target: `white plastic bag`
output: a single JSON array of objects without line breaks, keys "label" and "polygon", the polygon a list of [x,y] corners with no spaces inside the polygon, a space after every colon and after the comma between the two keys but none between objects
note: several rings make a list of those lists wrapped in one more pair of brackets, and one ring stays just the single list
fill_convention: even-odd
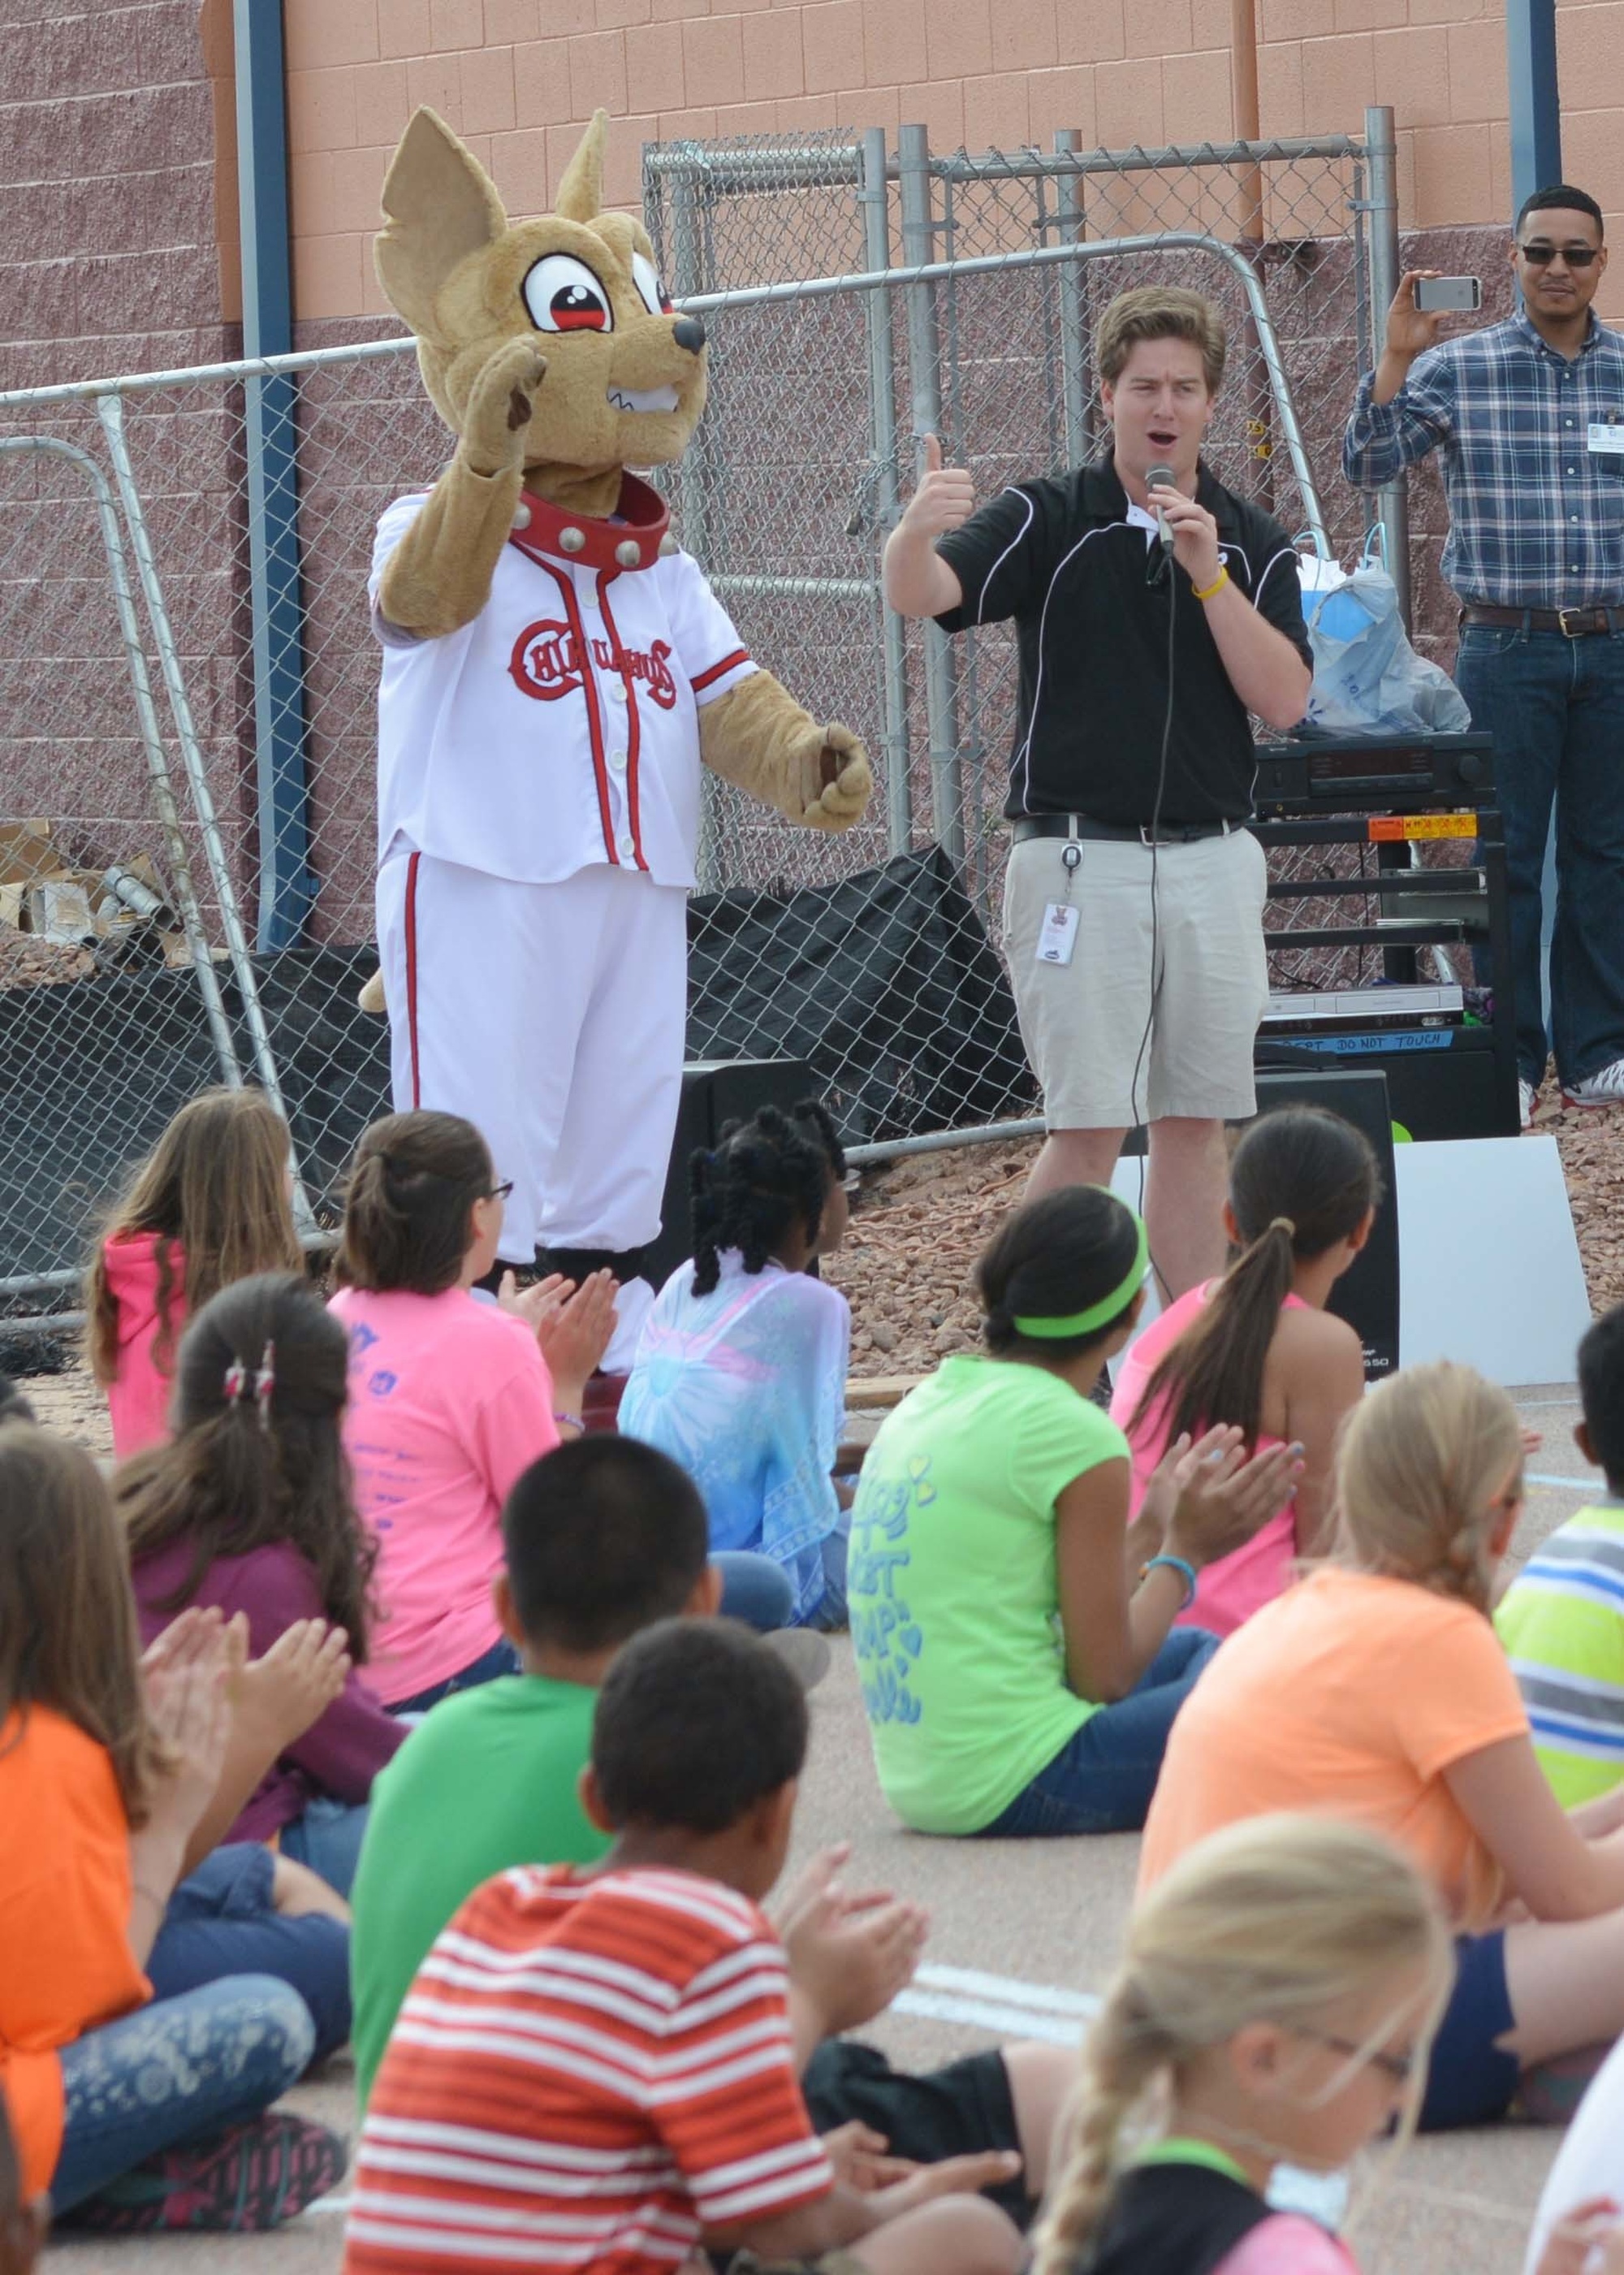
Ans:
[{"label": "white plastic bag", "polygon": [[1305,617],[1314,661],[1313,679],[1306,715],[1312,725],[1334,733],[1459,732],[1470,728],[1470,714],[1459,691],[1441,668],[1418,656],[1406,636],[1394,583],[1379,559],[1381,531],[1373,530],[1356,569],[1349,574],[1315,556],[1299,556]]}]

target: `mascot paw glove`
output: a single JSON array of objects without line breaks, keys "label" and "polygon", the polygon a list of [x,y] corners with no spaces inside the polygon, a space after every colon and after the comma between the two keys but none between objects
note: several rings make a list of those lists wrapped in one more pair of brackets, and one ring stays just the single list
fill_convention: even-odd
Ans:
[{"label": "mascot paw glove", "polygon": [[528,339],[507,339],[489,356],[472,383],[463,427],[462,445],[471,466],[483,473],[516,471],[525,465],[529,444],[529,425],[535,397],[548,370],[547,357]]},{"label": "mascot paw glove", "polygon": [[865,749],[850,729],[834,722],[819,731],[819,742],[807,754],[804,825],[834,833],[848,829],[862,818],[874,787]]}]

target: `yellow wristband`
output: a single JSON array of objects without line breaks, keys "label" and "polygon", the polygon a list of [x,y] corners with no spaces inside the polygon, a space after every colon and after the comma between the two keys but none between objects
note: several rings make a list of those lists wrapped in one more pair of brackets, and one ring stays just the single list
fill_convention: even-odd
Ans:
[{"label": "yellow wristband", "polygon": [[1205,589],[1194,588],[1195,598],[1205,603],[1216,594],[1230,580],[1227,565],[1220,565],[1218,576],[1212,583]]}]

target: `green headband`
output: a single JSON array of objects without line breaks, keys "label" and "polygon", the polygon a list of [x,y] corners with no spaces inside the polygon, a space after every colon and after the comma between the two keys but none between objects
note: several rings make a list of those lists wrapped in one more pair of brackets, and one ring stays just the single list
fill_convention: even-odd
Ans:
[{"label": "green headband", "polygon": [[1149,1263],[1148,1233],[1142,1219],[1131,1211],[1137,1235],[1135,1256],[1129,1273],[1110,1294],[1082,1311],[1061,1318],[1016,1316],[1011,1322],[1018,1334],[1037,1340],[1061,1340],[1086,1334],[1102,1326],[1117,1316],[1143,1285]]}]

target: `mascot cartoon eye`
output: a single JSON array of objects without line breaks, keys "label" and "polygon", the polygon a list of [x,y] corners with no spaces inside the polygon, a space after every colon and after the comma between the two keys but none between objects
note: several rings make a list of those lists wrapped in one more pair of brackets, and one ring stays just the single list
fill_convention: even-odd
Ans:
[{"label": "mascot cartoon eye", "polygon": [[614,321],[608,291],[594,273],[580,260],[556,253],[535,261],[523,280],[523,296],[533,324],[543,332],[613,331]]},{"label": "mascot cartoon eye", "polygon": [[639,252],[633,253],[631,264],[633,278],[639,294],[651,314],[668,314],[673,312],[674,304],[665,291],[657,269],[648,257]]}]

